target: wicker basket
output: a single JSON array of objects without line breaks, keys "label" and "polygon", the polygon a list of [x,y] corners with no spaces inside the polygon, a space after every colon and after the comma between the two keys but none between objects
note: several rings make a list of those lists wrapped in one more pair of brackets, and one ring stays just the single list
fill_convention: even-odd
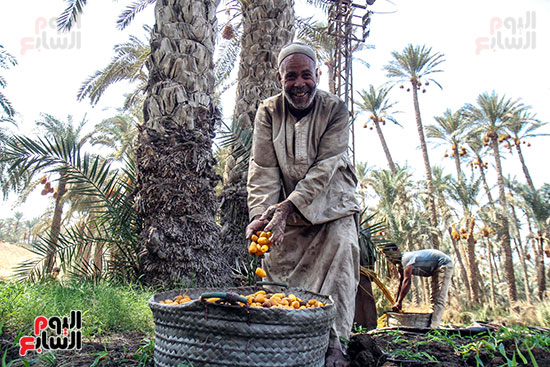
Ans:
[{"label": "wicker basket", "polygon": [[[273,308],[247,308],[237,305],[222,305],[199,300],[200,295],[206,292],[225,291],[244,295],[253,293],[262,288],[254,287],[241,287],[225,289],[203,289],[175,290],[154,295],[148,302],[153,313],[155,325],[155,347],[154,354],[155,366],[176,366],[181,363],[186,364],[192,363],[193,367],[236,366],[279,367],[323,367],[325,355],[328,345],[330,328],[334,318],[334,305],[330,297],[294,288],[285,289],[286,294],[292,293],[306,301],[314,298],[328,305],[322,307],[293,310]],[[171,299],[186,292],[194,300],[182,305],[168,305],[157,303],[161,300]]]}]

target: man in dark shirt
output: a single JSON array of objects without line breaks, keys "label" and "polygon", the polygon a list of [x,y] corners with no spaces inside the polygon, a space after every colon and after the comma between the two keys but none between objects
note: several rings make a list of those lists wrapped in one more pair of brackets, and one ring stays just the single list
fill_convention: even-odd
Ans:
[{"label": "man in dark shirt", "polygon": [[403,252],[399,261],[395,261],[399,258],[394,256],[394,262],[398,267],[400,275],[400,281],[396,303],[392,306],[393,311],[397,312],[401,311],[403,300],[408,293],[411,287],[412,275],[427,277],[432,277],[431,282],[431,292],[430,299],[432,315],[430,327],[435,328],[439,327],[445,307],[446,301],[454,266],[450,257],[439,250],[431,249],[408,252]]}]

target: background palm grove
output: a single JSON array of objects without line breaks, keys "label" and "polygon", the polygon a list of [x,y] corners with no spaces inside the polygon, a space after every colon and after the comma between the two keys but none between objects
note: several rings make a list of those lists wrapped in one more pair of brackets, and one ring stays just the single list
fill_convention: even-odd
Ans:
[{"label": "background palm grove", "polygon": [[[31,133],[18,133],[17,101],[9,99],[10,82],[3,75],[18,68],[18,50],[0,45],[0,182],[5,198],[17,196],[21,201],[39,191],[48,201],[47,209],[36,209],[31,217],[19,212],[0,220],[0,240],[30,250],[33,254],[11,274],[19,280],[33,281],[53,277],[59,280],[84,279],[163,286],[209,286],[253,283],[255,262],[247,253],[244,229],[248,221],[245,190],[248,153],[257,103],[280,90],[276,80],[276,58],[281,46],[297,38],[315,47],[324,73],[322,86],[334,92],[334,44],[327,27],[328,0],[312,0],[307,8],[317,16],[309,18],[290,0],[140,0],[126,3],[117,25],[122,32],[140,12],[154,11],[154,23],[112,48],[112,60],[88,70],[75,99],[97,106],[108,91],[125,82],[124,101],[110,117],[95,122],[85,117],[57,116],[44,110]],[[506,317],[550,327],[550,306],[547,280],[550,276],[550,183],[533,179],[532,171],[545,169],[544,162],[531,163],[525,154],[532,144],[547,145],[547,120],[520,95],[505,94],[490,85],[458,106],[438,105],[436,115],[423,113],[423,106],[442,88],[454,88],[442,83],[452,58],[427,43],[410,41],[396,46],[374,79],[383,81],[374,85],[359,78],[354,91],[357,144],[366,146],[356,152],[358,190],[364,210],[364,233],[377,260],[374,267],[381,278],[389,273],[378,249],[391,242],[406,250],[436,247],[451,255],[456,264],[446,321],[465,323],[476,317]],[[88,17],[85,0],[66,0],[66,10],[58,10],[57,28],[66,32],[74,31],[77,19]],[[414,148],[404,154],[418,157],[424,169],[415,170],[408,161],[396,159],[398,126],[414,126]],[[418,280],[408,300],[422,306],[428,299],[428,286]],[[378,46],[365,44],[356,49],[354,61],[359,69]],[[388,164],[380,166],[369,165],[372,156],[383,157]],[[379,292],[375,292],[379,309],[390,306]],[[380,140],[362,144],[366,131]],[[383,23],[382,10],[371,15]],[[378,32],[373,21],[371,34]],[[467,69],[462,76],[467,84]]]}]

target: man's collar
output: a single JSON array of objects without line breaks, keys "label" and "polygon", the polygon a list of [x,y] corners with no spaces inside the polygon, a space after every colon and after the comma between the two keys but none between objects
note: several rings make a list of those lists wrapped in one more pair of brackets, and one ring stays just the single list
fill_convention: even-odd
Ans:
[{"label": "man's collar", "polygon": [[286,99],[286,98],[282,92],[281,94],[284,102],[285,108],[286,109],[295,117],[297,122],[298,121],[302,119],[302,118],[306,116],[314,109],[317,102],[318,97],[318,93],[315,95],[312,104],[306,109],[302,110],[298,110],[294,109]]}]

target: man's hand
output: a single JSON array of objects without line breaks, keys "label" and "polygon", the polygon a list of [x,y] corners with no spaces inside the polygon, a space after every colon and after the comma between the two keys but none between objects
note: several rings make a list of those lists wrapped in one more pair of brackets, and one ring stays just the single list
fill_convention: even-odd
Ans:
[{"label": "man's hand", "polygon": [[294,212],[294,205],[289,200],[285,200],[280,203],[270,206],[262,215],[259,219],[261,221],[269,221],[269,223],[265,226],[264,231],[272,233],[271,239],[272,245],[279,245],[283,242],[284,236],[284,231],[286,226],[286,222],[290,214]]},{"label": "man's hand", "polygon": [[268,220],[265,220],[255,219],[247,226],[246,231],[246,240],[250,240],[252,235],[256,233],[258,231],[263,231],[265,227],[268,223]]},{"label": "man's hand", "polygon": [[395,312],[400,312],[402,309],[402,303],[400,302],[396,302],[392,307],[392,311]]}]

